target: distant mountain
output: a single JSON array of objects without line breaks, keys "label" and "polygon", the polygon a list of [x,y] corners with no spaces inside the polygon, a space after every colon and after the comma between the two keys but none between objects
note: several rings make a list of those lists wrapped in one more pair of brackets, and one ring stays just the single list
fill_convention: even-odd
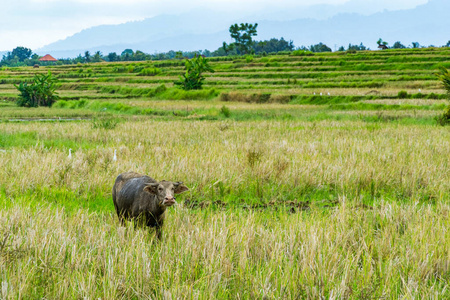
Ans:
[{"label": "distant mountain", "polygon": [[[57,57],[72,57],[79,54],[83,54],[86,50],[95,52],[99,50],[106,54],[110,52],[121,52],[127,48],[143,51],[149,53],[172,50],[189,50],[210,49],[216,47],[218,42],[210,42],[218,32],[223,31],[225,39],[230,22],[230,16],[202,10],[179,15],[162,15],[140,21],[130,22],[117,25],[108,25],[96,26],[82,31],[67,38],[35,50],[37,54],[50,53]],[[169,42],[174,48],[165,46]],[[200,45],[197,41],[205,39]],[[220,37],[220,45],[224,39]]]},{"label": "distant mountain", "polygon": [[333,49],[342,45],[347,47],[349,43],[356,44],[362,43],[374,49],[377,47],[376,41],[380,38],[392,45],[397,41],[401,41],[405,46],[417,41],[422,45],[431,45],[440,46],[447,43],[450,38],[450,33],[445,29],[450,27],[450,19],[448,15],[450,8],[450,1],[444,0],[430,0],[427,4],[421,5],[413,9],[396,11],[386,11],[367,16],[356,14],[340,14],[326,20],[301,19],[283,22],[272,21],[262,22],[259,29],[262,34],[258,37],[276,36],[283,32],[289,34],[284,34],[285,38],[294,40],[295,46],[315,44],[322,41]]},{"label": "distant mountain", "polygon": [[[257,40],[283,37],[288,40],[293,40],[296,46],[316,44],[322,42],[334,49],[342,45],[346,47],[349,43],[356,44],[362,43],[375,50],[377,41],[380,37],[391,45],[397,41],[401,41],[405,46],[417,41],[422,45],[443,45],[450,39],[450,35],[446,30],[450,25],[448,14],[450,10],[450,0],[431,0],[426,4],[411,9],[394,11],[384,11],[369,15],[344,13],[335,15],[327,19],[297,18],[292,19],[294,10],[283,19],[275,11],[270,21],[270,16],[255,15],[251,17],[237,17],[231,14],[216,13],[204,10],[184,14],[179,16],[169,15],[162,15],[144,20],[117,25],[106,25],[89,28],[63,40],[58,41],[34,51],[40,55],[50,53],[58,58],[65,57],[75,57],[87,50],[91,52],[102,51],[104,55],[113,52],[121,53],[125,49],[141,50],[147,53],[163,52],[171,50],[180,50],[187,51],[208,49],[214,50],[220,47],[223,41],[231,42],[228,29],[231,24],[238,22],[259,22]],[[325,14],[332,14],[331,8],[342,10],[340,6],[323,5],[310,8],[308,14],[312,15],[319,12],[320,7]]]}]

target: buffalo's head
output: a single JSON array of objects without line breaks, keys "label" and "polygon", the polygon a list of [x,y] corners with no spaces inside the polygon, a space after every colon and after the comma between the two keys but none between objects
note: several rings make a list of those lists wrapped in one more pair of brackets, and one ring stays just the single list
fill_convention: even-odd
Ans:
[{"label": "buffalo's head", "polygon": [[176,203],[174,195],[182,193],[189,190],[182,182],[161,181],[156,183],[147,183],[145,187],[143,189],[151,194],[156,195],[158,199],[159,205],[164,206],[171,206]]}]

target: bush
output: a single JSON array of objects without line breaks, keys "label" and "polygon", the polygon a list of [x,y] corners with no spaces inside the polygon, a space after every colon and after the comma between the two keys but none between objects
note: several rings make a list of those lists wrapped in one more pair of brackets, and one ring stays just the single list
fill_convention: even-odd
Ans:
[{"label": "bush", "polygon": [[88,100],[84,99],[80,99],[82,100],[72,101],[60,100],[55,103],[54,103],[53,107],[58,108],[63,108],[76,109],[85,108],[88,104]]},{"label": "bush", "polygon": [[222,106],[222,107],[220,111],[221,114],[225,116],[223,117],[229,118],[231,116],[231,112],[229,108],[225,106]]},{"label": "bush", "polygon": [[155,76],[161,74],[161,69],[154,67],[152,68],[145,68],[141,70],[138,74],[138,76]]},{"label": "bush", "polygon": [[154,93],[149,93],[149,96],[155,96],[164,92],[168,89],[167,88],[164,84],[161,84],[154,89]]},{"label": "bush", "polygon": [[291,53],[292,56],[312,56],[315,54],[311,51],[303,50],[296,50]]},{"label": "bush", "polygon": [[189,60],[186,60],[185,64],[185,68],[186,72],[180,77],[180,81],[174,83],[180,86],[184,90],[194,90],[201,89],[203,82],[205,78],[201,73],[208,72],[215,72],[210,66],[205,58],[201,56],[196,55],[195,57]]},{"label": "bush", "polygon": [[444,67],[440,67],[440,72],[436,74],[438,77],[442,82],[446,90],[449,97],[450,99],[450,71]]},{"label": "bush", "polygon": [[181,90],[177,88],[170,88],[172,89],[168,89],[160,94],[156,95],[156,99],[160,99],[181,100],[207,100],[212,99],[218,96],[219,92],[214,89],[192,90],[187,91],[185,90]]},{"label": "bush", "polygon": [[442,115],[435,117],[435,119],[439,125],[443,126],[448,125],[450,124],[450,106],[448,106],[444,109],[444,113]]},{"label": "bush", "polygon": [[113,68],[113,72],[116,73],[123,73],[127,71],[127,69],[123,66],[117,66]]},{"label": "bush", "polygon": [[355,70],[362,71],[366,71],[370,69],[370,67],[364,63],[359,63],[361,64],[357,64],[355,67]]},{"label": "bush", "polygon": [[92,128],[95,129],[107,129],[105,130],[113,129],[116,127],[119,122],[119,119],[115,117],[110,116],[108,117],[99,117],[101,118],[94,117],[92,120]]},{"label": "bush", "polygon": [[[438,77],[442,82],[447,92],[447,95],[450,99],[450,71],[444,67],[440,67],[440,71],[437,75]],[[442,126],[450,124],[450,105],[449,105],[444,109],[444,113],[440,116],[436,116],[436,120],[440,126],[441,124]]]},{"label": "bush", "polygon": [[408,94],[407,91],[403,90],[402,90],[398,92],[398,96],[396,96],[400,99],[404,99],[408,98]]},{"label": "bush", "polygon": [[58,80],[52,76],[50,70],[47,75],[41,74],[35,74],[33,81],[30,85],[26,82],[22,82],[17,86],[16,84],[15,87],[19,90],[20,94],[18,99],[16,102],[18,106],[25,107],[31,107],[46,106],[50,107],[58,98],[56,91],[57,85]]}]

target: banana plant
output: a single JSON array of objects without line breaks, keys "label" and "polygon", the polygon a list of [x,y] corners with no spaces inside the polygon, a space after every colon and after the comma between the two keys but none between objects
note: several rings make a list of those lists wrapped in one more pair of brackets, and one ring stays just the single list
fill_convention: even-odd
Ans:
[{"label": "banana plant", "polygon": [[20,93],[18,100],[16,102],[18,106],[29,107],[47,106],[49,107],[58,99],[58,95],[56,91],[58,86],[58,82],[57,78],[53,77],[50,70],[47,75],[43,74],[35,74],[35,75],[31,84],[27,82],[22,82],[18,85],[14,85]]},{"label": "banana plant", "polygon": [[207,59],[200,55],[196,55],[195,57],[189,60],[186,60],[185,65],[185,73],[180,76],[180,81],[175,82],[175,84],[181,86],[182,89],[187,90],[197,90],[202,88],[203,82],[205,78],[203,75],[204,72],[209,72],[213,73],[214,71],[208,63]]}]

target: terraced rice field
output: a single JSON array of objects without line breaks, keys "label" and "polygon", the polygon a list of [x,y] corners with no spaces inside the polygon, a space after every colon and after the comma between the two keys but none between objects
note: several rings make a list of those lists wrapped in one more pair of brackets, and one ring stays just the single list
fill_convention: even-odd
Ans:
[{"label": "terraced rice field", "polygon": [[[448,103],[447,94],[435,75],[440,65],[449,68],[450,48],[437,48],[317,54],[310,56],[283,55],[262,57],[214,58],[210,61],[215,73],[206,74],[205,89],[198,91],[183,91],[173,85],[183,71],[183,61],[108,63],[30,68],[4,68],[0,71],[0,299],[38,298],[57,299],[176,299],[447,299],[450,269],[449,233],[450,191],[450,131],[434,120]],[[154,231],[120,226],[111,201],[111,189],[116,175],[131,170],[147,174],[157,179],[182,180],[191,190],[177,198],[178,205],[168,210],[162,242],[155,241]],[[35,72],[45,73],[50,70],[62,84],[58,90],[61,99],[50,108],[18,108],[13,102],[19,94],[13,85],[31,79]],[[140,76],[149,68],[159,68],[161,73],[154,76]]]},{"label": "terraced rice field", "polygon": [[[235,58],[210,58],[215,73],[208,75],[205,84],[206,88],[215,89],[215,93],[203,95],[198,97],[213,97],[222,92],[237,91],[244,94],[259,93],[267,93],[275,95],[288,95],[293,97],[314,95],[349,96],[372,96],[378,99],[396,96],[401,89],[422,98],[436,98],[444,93],[434,74],[440,65],[449,67],[448,59],[450,52],[449,48],[432,48],[428,49],[419,49],[380,51],[318,53],[312,56],[278,56]],[[137,98],[149,96],[156,97],[150,91],[163,83],[169,89],[173,87],[173,83],[183,71],[184,62],[180,60],[127,63],[106,63],[65,66],[43,67],[39,69],[21,68],[8,70],[4,68],[0,74],[0,95],[4,98],[14,98],[17,94],[12,84],[28,79],[34,72],[47,72],[48,69],[59,78],[62,84],[60,91],[62,99],[92,99]],[[143,68],[158,68],[163,72],[155,76],[141,76]]]}]

